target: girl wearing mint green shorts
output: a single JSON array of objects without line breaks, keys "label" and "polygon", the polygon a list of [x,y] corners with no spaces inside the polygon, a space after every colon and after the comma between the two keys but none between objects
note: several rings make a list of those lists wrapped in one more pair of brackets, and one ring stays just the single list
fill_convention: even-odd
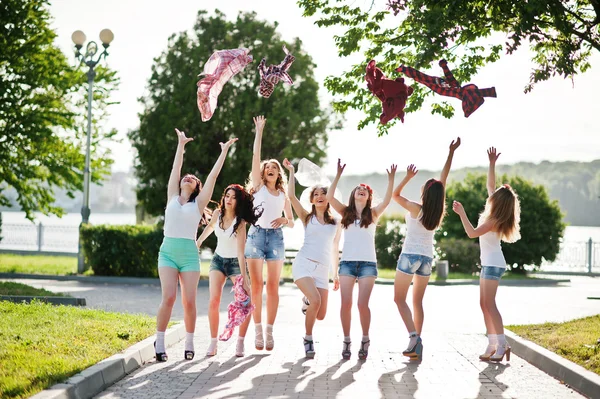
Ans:
[{"label": "girl wearing mint green shorts", "polygon": [[171,315],[177,292],[177,282],[180,281],[186,336],[184,355],[185,360],[192,360],[195,354],[193,342],[196,320],[196,299],[197,287],[200,274],[200,261],[195,241],[198,227],[205,214],[205,209],[212,196],[216,179],[224,163],[229,148],[237,139],[232,139],[221,145],[221,154],[206,179],[204,188],[199,178],[189,174],[181,178],[181,172],[185,145],[194,139],[186,137],[184,132],[175,129],[178,136],[178,145],[168,184],[167,206],[165,211],[164,238],[158,257],[158,272],[161,284],[162,300],[158,310],[155,347],[156,359],[160,362],[167,361],[164,338],[166,329]]}]

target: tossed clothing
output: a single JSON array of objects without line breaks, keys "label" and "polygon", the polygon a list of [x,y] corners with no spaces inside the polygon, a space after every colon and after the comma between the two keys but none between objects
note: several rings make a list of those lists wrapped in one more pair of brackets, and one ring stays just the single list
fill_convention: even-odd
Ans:
[{"label": "tossed clothing", "polygon": [[266,58],[262,59],[258,67],[260,78],[259,94],[268,99],[273,93],[275,85],[281,81],[292,85],[293,81],[291,77],[287,72],[296,58],[291,54],[289,52],[285,46],[283,46],[283,50],[286,55],[283,61],[278,65],[271,65],[266,68]]},{"label": "tossed clothing", "polygon": [[439,64],[442,68],[444,72],[445,78],[431,76],[418,71],[411,67],[401,66],[395,70],[404,74],[418,82],[423,84],[436,93],[445,96],[454,97],[462,100],[462,106],[465,117],[468,117],[484,103],[484,97],[496,97],[496,92],[495,87],[480,89],[475,84],[468,84],[461,87],[449,69],[445,60],[441,60]]},{"label": "tossed clothing", "polygon": [[228,321],[223,332],[219,337],[219,340],[226,341],[232,336],[234,328],[241,325],[252,313],[255,307],[250,301],[250,297],[243,287],[243,276],[239,275],[235,280],[232,290],[234,293],[234,299],[228,306]]},{"label": "tossed clothing", "polygon": [[205,75],[197,84],[197,104],[204,122],[210,120],[217,106],[217,99],[225,84],[235,75],[240,72],[253,60],[251,55],[247,54],[251,51],[245,48],[240,49],[222,50],[214,52],[205,64],[203,72],[199,76]]},{"label": "tossed clothing", "polygon": [[404,123],[404,109],[407,99],[413,92],[413,88],[408,86],[404,82],[404,78],[398,78],[395,80],[388,79],[379,68],[375,66],[375,61],[371,60],[367,65],[365,78],[367,82],[367,87],[382,103],[382,113],[380,117],[380,122],[384,125],[392,119],[398,118]]}]

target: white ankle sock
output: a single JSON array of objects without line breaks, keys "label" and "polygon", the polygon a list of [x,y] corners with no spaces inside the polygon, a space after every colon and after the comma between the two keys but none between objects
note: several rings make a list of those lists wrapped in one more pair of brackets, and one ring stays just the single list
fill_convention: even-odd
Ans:
[{"label": "white ankle sock", "polygon": [[313,339],[312,335],[305,335],[304,339],[307,340],[312,341]]},{"label": "white ankle sock", "polygon": [[351,340],[350,336],[344,336],[344,342],[351,342]]},{"label": "white ankle sock", "polygon": [[363,335],[362,338],[362,342],[365,342],[369,341],[369,336],[367,335],[368,336]]},{"label": "white ankle sock", "polygon": [[156,334],[156,345],[155,352],[158,353],[165,353],[165,345],[164,341],[165,335],[165,331],[157,331]]},{"label": "white ankle sock", "polygon": [[272,336],[273,329],[273,325],[271,324],[267,324],[266,327],[266,332],[267,334],[271,334]]},{"label": "white ankle sock", "polygon": [[188,351],[194,351],[194,332],[191,333],[187,332],[186,331],[185,349],[183,350]]},{"label": "white ankle sock", "polygon": [[504,334],[497,334],[497,338],[498,346],[501,347],[505,347],[507,342]]},{"label": "white ankle sock", "polygon": [[208,350],[207,348],[207,353],[214,353],[217,347],[217,342],[218,344],[217,338],[211,338],[210,344]]},{"label": "white ankle sock", "polygon": [[263,334],[263,332],[262,323],[255,323],[255,330],[257,337],[258,335],[262,336]]},{"label": "white ankle sock", "polygon": [[496,334],[488,334],[488,339],[490,347],[491,346],[496,346],[498,343],[498,338]]},{"label": "white ankle sock", "polygon": [[409,343],[408,347],[411,348],[415,346],[413,345],[416,345],[418,337],[418,335],[416,331],[414,331],[409,333]]}]

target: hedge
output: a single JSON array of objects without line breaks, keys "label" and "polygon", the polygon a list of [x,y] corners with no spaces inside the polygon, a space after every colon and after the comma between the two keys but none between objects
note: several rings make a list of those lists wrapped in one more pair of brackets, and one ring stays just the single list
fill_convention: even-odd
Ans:
[{"label": "hedge", "polygon": [[158,254],[163,237],[163,231],[161,226],[153,225],[87,225],[82,226],[81,233],[86,265],[92,268],[95,275],[112,276],[158,277],[157,263]]},{"label": "hedge", "polygon": [[375,246],[378,266],[382,268],[396,268],[397,262],[402,249],[402,244],[404,237],[401,232],[403,227],[403,217],[393,216],[383,216],[379,219],[375,237]]},{"label": "hedge", "polygon": [[445,238],[437,241],[437,251],[440,259],[448,260],[449,266],[451,272],[474,273],[479,272],[480,268],[480,254],[479,245],[476,240],[468,239]]}]

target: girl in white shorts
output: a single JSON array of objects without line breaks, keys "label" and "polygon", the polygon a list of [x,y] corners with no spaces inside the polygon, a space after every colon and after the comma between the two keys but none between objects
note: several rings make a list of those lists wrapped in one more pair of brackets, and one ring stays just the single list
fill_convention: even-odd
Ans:
[{"label": "girl in white shorts", "polygon": [[295,184],[294,167],[286,158],[283,164],[290,174],[288,189],[288,195],[292,206],[305,228],[305,236],[303,244],[293,263],[292,270],[293,280],[305,296],[303,300],[306,306],[304,346],[306,357],[313,358],[315,353],[312,331],[316,320],[323,320],[326,314],[327,306],[329,279],[329,270],[332,265],[334,272],[334,290],[339,290],[339,281],[337,272],[339,259],[339,243],[341,232],[340,224],[332,217],[329,203],[326,198],[327,188],[323,186],[313,186],[310,192],[311,211],[305,210],[295,194]]}]

